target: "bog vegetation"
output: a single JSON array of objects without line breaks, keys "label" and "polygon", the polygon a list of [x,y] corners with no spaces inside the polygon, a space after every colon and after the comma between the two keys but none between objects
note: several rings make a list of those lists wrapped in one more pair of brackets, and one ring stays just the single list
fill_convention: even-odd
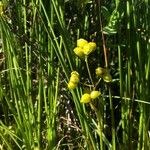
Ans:
[{"label": "bog vegetation", "polygon": [[25,0],[2,0],[0,3],[0,149],[4,150],[150,150],[150,38],[150,0],[84,0]]}]

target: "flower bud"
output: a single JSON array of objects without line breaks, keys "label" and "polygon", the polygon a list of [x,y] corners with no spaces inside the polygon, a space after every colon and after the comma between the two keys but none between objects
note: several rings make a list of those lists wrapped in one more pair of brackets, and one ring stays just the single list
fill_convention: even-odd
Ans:
[{"label": "flower bud", "polygon": [[89,55],[92,51],[91,46],[88,44],[90,43],[86,44],[85,44],[83,48],[83,51],[85,55]]},{"label": "flower bud", "polygon": [[76,88],[79,81],[79,73],[77,71],[73,71],[72,73],[71,71],[71,75],[70,80],[68,84],[68,88],[71,89],[75,89]]},{"label": "flower bud", "polygon": [[96,49],[96,43],[94,42],[89,42],[90,48],[91,46],[92,51],[95,51]]},{"label": "flower bud", "polygon": [[83,48],[83,51],[85,55],[88,55],[94,51],[95,51],[96,47],[96,44],[93,42],[88,42],[90,43],[85,44]]},{"label": "flower bud", "polygon": [[92,91],[90,95],[92,99],[95,99],[101,95],[101,92],[99,91]]},{"label": "flower bud", "polygon": [[104,68],[100,67],[99,66],[96,70],[96,75],[100,77],[102,77],[102,76],[106,71]]},{"label": "flower bud", "polygon": [[75,76],[79,77],[79,73],[76,71],[72,71],[71,73],[71,77],[73,75],[77,75]]},{"label": "flower bud", "polygon": [[84,57],[83,49],[80,47],[75,47],[77,48],[73,48],[75,49],[73,50],[76,55],[82,58],[83,57]]},{"label": "flower bud", "polygon": [[82,95],[80,102],[83,103],[89,103],[91,101],[91,97],[90,94],[86,93]]},{"label": "flower bud", "polygon": [[108,83],[112,81],[112,75],[111,77],[110,72],[109,74],[108,72],[103,75],[103,80]]},{"label": "flower bud", "polygon": [[77,74],[72,74],[70,78],[70,82],[77,84],[79,81],[79,76],[75,75]]},{"label": "flower bud", "polygon": [[69,82],[68,84],[68,88],[71,89],[75,89],[77,86],[78,85],[72,82]]},{"label": "flower bud", "polygon": [[78,39],[77,42],[77,46],[81,48],[83,48],[86,43],[87,45],[88,41],[87,40],[80,38],[82,39]]}]

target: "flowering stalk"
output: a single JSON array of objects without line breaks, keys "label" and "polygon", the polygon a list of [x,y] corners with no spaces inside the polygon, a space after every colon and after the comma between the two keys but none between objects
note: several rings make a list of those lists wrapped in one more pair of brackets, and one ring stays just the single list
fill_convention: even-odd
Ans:
[{"label": "flowering stalk", "polygon": [[[111,114],[112,128],[112,149],[115,150],[116,150],[116,146],[115,135],[115,127],[114,116],[114,112],[112,99],[111,90],[110,86],[108,87],[109,89],[109,94],[110,106]],[[99,11],[99,18],[101,31],[102,39],[104,54],[105,62],[106,70],[108,67],[108,62],[107,51],[105,39],[103,31],[103,28],[101,16],[101,1],[98,1]],[[104,79],[108,80],[106,79],[110,79],[110,75],[108,78],[108,76]]]},{"label": "flowering stalk", "polygon": [[88,63],[87,55],[85,58],[85,60],[87,69],[89,77],[91,81],[92,85],[94,85],[91,74]]}]

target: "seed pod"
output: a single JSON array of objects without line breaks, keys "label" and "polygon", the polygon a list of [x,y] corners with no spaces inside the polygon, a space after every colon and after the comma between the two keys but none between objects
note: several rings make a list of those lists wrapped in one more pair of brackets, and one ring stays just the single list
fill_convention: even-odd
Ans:
[{"label": "seed pod", "polygon": [[111,82],[112,82],[112,75],[111,77],[110,72],[109,74],[108,72],[103,75],[103,80],[108,83]]},{"label": "seed pod", "polygon": [[96,75],[100,77],[102,77],[105,73],[106,71],[107,70],[101,67],[98,67],[96,70]]},{"label": "seed pod", "polygon": [[83,48],[86,43],[87,45],[88,41],[87,40],[80,38],[82,39],[78,39],[77,42],[77,46],[81,48]]},{"label": "seed pod", "polygon": [[92,91],[90,95],[92,99],[95,99],[101,95],[101,92],[99,91]]},{"label": "seed pod", "polygon": [[91,101],[91,97],[90,94],[86,93],[82,95],[80,102],[83,103],[89,103]]}]

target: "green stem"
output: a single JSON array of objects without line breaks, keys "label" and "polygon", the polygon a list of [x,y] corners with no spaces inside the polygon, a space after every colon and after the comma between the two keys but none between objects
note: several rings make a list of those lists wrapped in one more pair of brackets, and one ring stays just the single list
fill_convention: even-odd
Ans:
[{"label": "green stem", "polygon": [[95,85],[94,88],[95,90],[96,88],[100,82],[101,80],[101,78],[99,78],[99,79]]},{"label": "green stem", "polygon": [[86,55],[85,60],[87,69],[89,77],[91,81],[92,85],[94,85],[91,74],[88,63],[88,57]]},{"label": "green stem", "polygon": [[114,116],[114,112],[112,98],[111,89],[109,86],[109,96],[110,104],[111,116],[112,130],[112,150],[116,150],[116,146],[115,137],[115,122],[114,118],[115,120]]},{"label": "green stem", "polygon": [[103,139],[102,134],[103,130],[102,125],[102,119],[101,114],[98,110],[97,114],[98,122],[98,126],[100,137],[100,149],[103,150]]},{"label": "green stem", "polygon": [[100,138],[100,150],[103,150],[103,135],[102,137],[103,131],[102,124],[103,120],[102,122],[102,116],[100,111],[91,103],[90,104],[91,108],[95,111],[97,117],[98,123],[98,128],[97,126],[98,130],[98,131]]}]

